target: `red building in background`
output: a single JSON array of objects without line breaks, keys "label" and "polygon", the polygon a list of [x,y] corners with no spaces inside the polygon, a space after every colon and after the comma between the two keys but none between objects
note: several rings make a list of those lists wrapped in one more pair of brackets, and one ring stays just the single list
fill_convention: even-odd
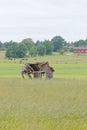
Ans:
[{"label": "red building in background", "polygon": [[77,48],[74,49],[74,54],[87,54],[87,47],[79,47]]}]

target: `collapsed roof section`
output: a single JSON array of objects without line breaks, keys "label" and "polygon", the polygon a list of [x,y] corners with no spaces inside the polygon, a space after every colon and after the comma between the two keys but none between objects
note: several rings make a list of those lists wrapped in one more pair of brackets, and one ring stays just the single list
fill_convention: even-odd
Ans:
[{"label": "collapsed roof section", "polygon": [[[23,68],[25,69],[22,69],[22,77],[24,78],[23,74],[27,74],[29,75],[27,76],[31,77],[30,74],[32,73],[34,78],[42,78],[42,75],[44,75],[44,77],[49,79],[52,78],[53,78],[53,74],[54,70],[53,67],[50,66],[48,62],[39,62],[35,63],[26,63]],[[24,70],[24,73],[23,72]]]}]

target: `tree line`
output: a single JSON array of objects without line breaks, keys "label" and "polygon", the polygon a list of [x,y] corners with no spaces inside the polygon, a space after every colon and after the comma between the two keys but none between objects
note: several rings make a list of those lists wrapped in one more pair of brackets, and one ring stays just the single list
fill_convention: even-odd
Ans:
[{"label": "tree line", "polygon": [[39,41],[39,40],[35,42],[32,39],[28,38],[25,39],[20,42],[16,42],[12,41],[2,43],[1,41],[0,44],[0,50],[4,50],[6,51],[5,56],[8,58],[23,58],[27,56],[38,56],[38,55],[42,56],[46,55],[50,55],[54,52],[60,52],[58,53],[62,54],[68,51],[69,52],[73,52],[75,47],[86,47],[87,45],[87,39],[85,40],[80,40],[73,42],[66,42],[64,38],[60,36],[56,36],[54,37],[50,40]]}]

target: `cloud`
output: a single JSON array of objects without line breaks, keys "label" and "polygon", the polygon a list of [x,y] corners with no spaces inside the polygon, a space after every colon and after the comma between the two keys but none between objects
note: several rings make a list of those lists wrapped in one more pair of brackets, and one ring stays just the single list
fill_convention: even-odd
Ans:
[{"label": "cloud", "polygon": [[54,35],[59,35],[63,36],[66,40],[75,40],[86,37],[87,32],[86,27],[87,29],[87,7],[86,9],[87,1],[85,0],[43,0],[32,0],[34,1],[28,0],[0,0],[0,40],[4,41],[13,39],[14,40],[18,40],[22,39],[26,37],[31,37],[35,39],[36,40],[38,40],[46,38],[46,39],[50,38]]}]

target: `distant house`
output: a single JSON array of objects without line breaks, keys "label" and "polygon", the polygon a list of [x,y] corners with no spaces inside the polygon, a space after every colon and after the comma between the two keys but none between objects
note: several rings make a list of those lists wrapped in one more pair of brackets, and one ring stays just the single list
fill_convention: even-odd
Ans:
[{"label": "distant house", "polygon": [[74,54],[87,54],[87,47],[79,47],[77,48],[74,49]]}]

